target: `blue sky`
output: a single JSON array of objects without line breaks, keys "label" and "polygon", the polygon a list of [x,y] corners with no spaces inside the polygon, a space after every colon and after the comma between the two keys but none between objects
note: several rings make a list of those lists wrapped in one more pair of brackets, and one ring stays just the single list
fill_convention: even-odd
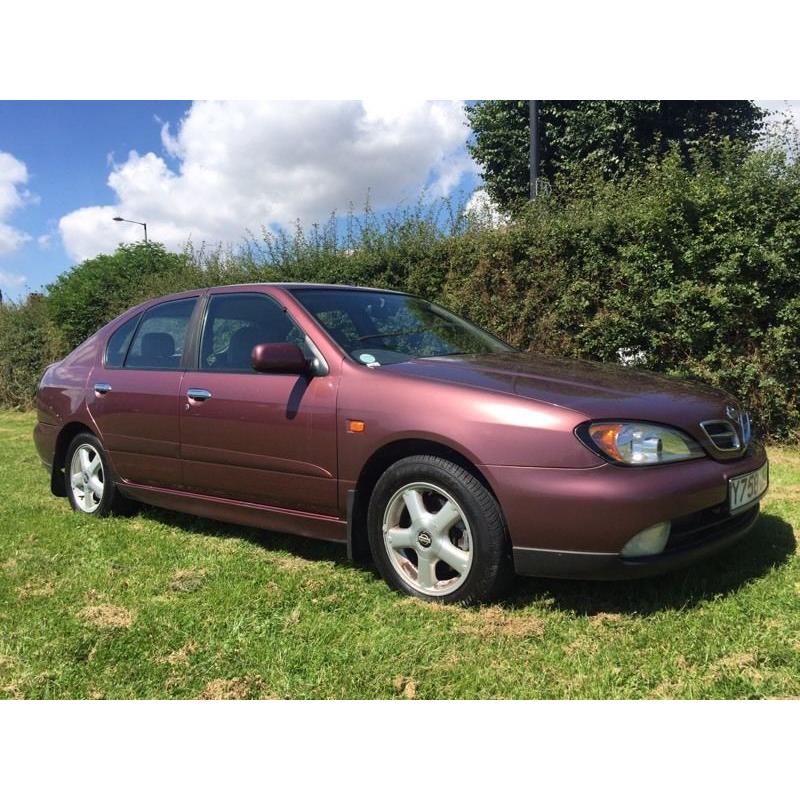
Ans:
[{"label": "blue sky", "polygon": [[176,248],[189,237],[194,241],[241,241],[247,229],[291,224],[298,217],[307,222],[324,219],[331,210],[346,211],[349,202],[361,207],[368,191],[376,207],[391,207],[416,200],[426,186],[433,195],[471,192],[477,184],[476,172],[463,147],[468,131],[460,115],[460,103],[264,103],[192,103],[185,101],[2,102],[0,108],[0,175],[0,288],[6,298],[17,298],[46,284],[77,261],[141,236],[141,228],[111,222],[115,214],[147,221],[152,237]]},{"label": "blue sky", "polygon": [[[107,184],[110,154],[125,155],[131,149],[148,150],[161,148],[159,125],[156,118],[177,122],[190,107],[190,102],[70,102],[16,102],[0,101],[0,152],[9,153],[25,164],[29,176],[24,188],[32,195],[5,220],[30,237],[18,250],[0,256],[0,271],[17,276],[25,276],[28,287],[33,290],[46,283],[71,264],[58,232],[58,222],[61,217],[79,207],[114,201],[114,194]],[[25,291],[25,286],[0,284],[5,296],[18,296]]]},{"label": "blue sky", "polygon": [[[298,217],[307,224],[326,219],[331,211],[346,212],[351,202],[359,210],[369,192],[374,209],[391,208],[415,202],[424,189],[429,197],[472,193],[479,183],[477,172],[464,147],[468,131],[460,101],[203,102],[174,101],[0,102],[0,287],[5,297],[17,299],[42,287],[78,261],[141,237],[141,227],[112,222],[115,215],[146,221],[152,238],[178,250],[189,237],[194,242],[241,242],[248,229],[257,234],[261,227],[291,226]],[[782,108],[785,103],[762,101],[767,108]],[[789,106],[797,116],[798,105]]]}]

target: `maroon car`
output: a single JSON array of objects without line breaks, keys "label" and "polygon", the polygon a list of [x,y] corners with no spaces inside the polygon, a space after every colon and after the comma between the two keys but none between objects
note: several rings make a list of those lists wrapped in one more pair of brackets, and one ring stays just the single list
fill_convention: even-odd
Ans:
[{"label": "maroon car", "polygon": [[52,492],[67,496],[75,511],[100,516],[129,499],[220,520],[345,543],[352,558],[370,554],[387,583],[406,594],[452,602],[476,602],[498,595],[513,574],[607,579],[651,575],[708,557],[742,537],[755,523],[769,476],[764,448],[751,437],[749,417],[732,397],[720,390],[618,366],[556,359],[520,352],[476,326],[414,295],[353,287],[298,284],[254,284],[191,291],[149,301],[118,317],[45,372],[38,391],[35,444],[51,475]]}]

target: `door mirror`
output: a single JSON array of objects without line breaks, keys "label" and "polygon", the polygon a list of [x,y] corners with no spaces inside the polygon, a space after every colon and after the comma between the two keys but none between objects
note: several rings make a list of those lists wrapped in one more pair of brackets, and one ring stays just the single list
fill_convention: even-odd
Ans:
[{"label": "door mirror", "polygon": [[251,355],[251,363],[254,370],[259,372],[272,373],[305,374],[308,370],[308,364],[305,356],[298,345],[291,343],[264,343],[254,346]]}]

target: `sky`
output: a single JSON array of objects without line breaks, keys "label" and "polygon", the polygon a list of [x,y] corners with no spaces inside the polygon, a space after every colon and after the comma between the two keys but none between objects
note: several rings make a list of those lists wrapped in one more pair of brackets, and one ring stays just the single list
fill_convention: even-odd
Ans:
[{"label": "sky", "polygon": [[[48,284],[60,273],[84,259],[114,249],[120,242],[141,239],[142,227],[113,221],[114,215],[147,222],[149,237],[177,250],[190,238],[194,243],[241,243],[248,232],[323,221],[332,213],[362,208],[368,195],[376,211],[414,203],[424,191],[429,198],[471,194],[480,185],[477,169],[465,150],[468,131],[461,101],[317,101],[313,102],[129,101],[4,101],[0,103],[0,288],[5,298],[17,299]],[[786,108],[784,101],[758,101],[770,109]],[[800,104],[790,106],[799,121]]]},{"label": "sky", "polygon": [[144,101],[38,102],[0,102],[0,286],[5,298],[17,299],[49,283],[61,272],[80,261],[142,237],[141,226],[112,221],[115,216],[147,222],[149,237],[177,250],[190,238],[195,243],[241,243],[248,231],[325,221],[331,213],[363,208],[368,195],[376,211],[414,203],[423,191],[432,198],[473,192],[478,182],[476,168],[464,149],[468,133],[461,101],[405,102],[329,101],[307,102],[155,102]]}]

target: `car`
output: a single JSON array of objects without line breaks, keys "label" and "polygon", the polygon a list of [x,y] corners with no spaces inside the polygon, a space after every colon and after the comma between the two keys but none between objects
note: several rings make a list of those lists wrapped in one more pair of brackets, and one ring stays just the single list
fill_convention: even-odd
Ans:
[{"label": "car", "polygon": [[712,557],[753,528],[769,481],[765,448],[752,434],[749,416],[726,391],[620,365],[561,359],[519,351],[474,324],[418,296],[402,292],[337,285],[279,283],[226,286],[179,293],[148,301],[122,314],[45,371],[37,391],[36,448],[50,475],[50,488],[82,515],[103,516],[134,501],[231,523],[343,543],[352,560],[370,558],[389,585],[402,593],[437,602],[475,604],[503,596],[515,574],[560,578],[613,579],[649,576]]}]

